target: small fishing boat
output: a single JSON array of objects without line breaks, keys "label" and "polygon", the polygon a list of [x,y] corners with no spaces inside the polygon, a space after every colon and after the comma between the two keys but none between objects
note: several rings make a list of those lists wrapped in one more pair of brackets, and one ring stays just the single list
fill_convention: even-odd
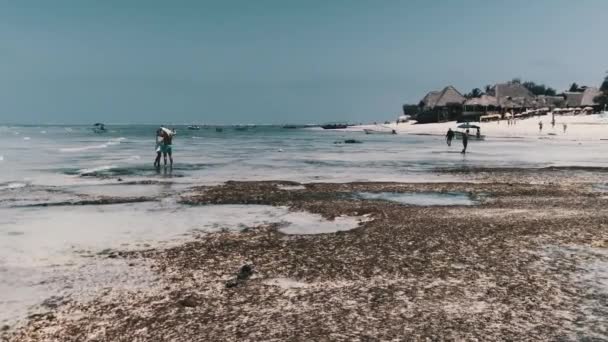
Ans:
[{"label": "small fishing boat", "polygon": [[201,128],[200,126],[196,125],[191,125],[186,128],[189,130],[200,130]]},{"label": "small fishing boat", "polygon": [[336,129],[344,129],[348,127],[348,125],[346,124],[337,124],[333,123],[335,124],[327,124],[320,126],[324,129],[329,129],[327,130]]},{"label": "small fishing boat", "polygon": [[[462,129],[463,131],[454,130],[455,136],[453,136],[457,139],[462,139],[462,136],[465,134],[466,130],[472,129],[476,129],[478,133],[480,131],[480,127],[478,126],[467,122],[457,126],[458,129]],[[474,133],[469,132],[468,136],[469,140],[485,140],[485,135]]]}]

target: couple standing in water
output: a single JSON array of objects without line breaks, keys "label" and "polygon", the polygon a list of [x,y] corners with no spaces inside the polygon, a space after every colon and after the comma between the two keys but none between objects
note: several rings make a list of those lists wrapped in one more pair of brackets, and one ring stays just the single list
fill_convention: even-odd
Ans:
[{"label": "couple standing in water", "polygon": [[173,165],[172,150],[172,139],[174,134],[173,131],[163,128],[159,128],[156,133],[156,158],[154,162],[154,167],[160,167],[160,163],[161,155],[162,154],[164,158],[164,165],[167,166],[167,155],[169,158],[171,167]]}]

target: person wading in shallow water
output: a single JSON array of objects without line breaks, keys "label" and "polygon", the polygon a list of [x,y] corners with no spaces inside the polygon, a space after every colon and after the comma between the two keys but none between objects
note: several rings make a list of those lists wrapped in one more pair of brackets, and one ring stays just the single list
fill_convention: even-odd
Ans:
[{"label": "person wading in shallow water", "polygon": [[163,139],[161,146],[161,150],[163,154],[164,162],[165,167],[167,164],[167,155],[169,156],[170,164],[171,167],[173,165],[172,150],[172,134],[170,134],[166,131],[164,130],[162,131]]},{"label": "person wading in shallow water", "polygon": [[451,130],[451,128],[449,128],[446,134],[446,142],[448,146],[451,146],[451,143],[453,139],[455,134],[454,131]]},{"label": "person wading in shallow water", "polygon": [[161,128],[156,131],[156,157],[154,163],[154,167],[160,167],[160,162],[162,151],[162,144],[163,138]]},{"label": "person wading in shallow water", "polygon": [[467,129],[462,135],[462,137],[463,149],[461,153],[464,154],[466,153],[466,151],[468,143],[468,136],[469,130]]}]

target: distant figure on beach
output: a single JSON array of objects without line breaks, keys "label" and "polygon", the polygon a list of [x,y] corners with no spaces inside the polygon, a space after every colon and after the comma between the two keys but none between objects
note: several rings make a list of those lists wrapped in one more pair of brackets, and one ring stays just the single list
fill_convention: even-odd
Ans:
[{"label": "distant figure on beach", "polygon": [[481,138],[480,128],[478,126],[476,133],[476,138],[479,139]]},{"label": "distant figure on beach", "polygon": [[466,153],[466,151],[468,143],[468,138],[469,130],[467,129],[462,135],[462,137],[463,149],[461,153],[464,154]]},{"label": "distant figure on beach", "polygon": [[156,142],[155,152],[156,150],[156,157],[154,163],[154,167],[160,167],[160,162],[162,151],[162,144],[163,140],[162,131],[160,128],[156,131],[155,144]]},{"label": "distant figure on beach", "polygon": [[551,125],[552,123],[552,128],[554,128],[556,123],[554,116],[552,119]]},{"label": "distant figure on beach", "polygon": [[567,128],[567,124],[565,123],[563,123],[563,132],[566,133]]},{"label": "distant figure on beach", "polygon": [[543,125],[542,121],[539,121],[539,131],[542,131]]},{"label": "distant figure on beach", "polygon": [[450,128],[449,128],[446,134],[446,142],[448,146],[451,146],[451,143],[453,139],[455,134],[453,130]]}]

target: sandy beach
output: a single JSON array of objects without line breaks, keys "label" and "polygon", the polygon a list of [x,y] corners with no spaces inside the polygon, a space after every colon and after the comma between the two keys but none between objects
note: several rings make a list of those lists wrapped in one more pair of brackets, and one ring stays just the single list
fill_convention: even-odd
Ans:
[{"label": "sandy beach", "polygon": [[[544,139],[589,141],[608,140],[608,117],[601,114],[591,115],[555,115],[555,126],[551,125],[552,115],[546,115],[514,120],[510,126],[506,120],[489,122],[473,123],[481,127],[481,132],[487,139],[496,138],[535,138]],[[455,129],[459,124],[454,121],[441,123],[417,124],[413,120],[412,122],[371,125],[352,126],[346,130],[359,131],[367,129],[386,131],[394,130],[399,134],[418,134],[445,135],[449,128]],[[539,122],[543,122],[543,129],[539,131]],[[475,134],[475,130],[471,130],[471,134]],[[564,133],[564,123],[567,127]]]},{"label": "sandy beach", "polygon": [[[128,290],[109,286],[88,302],[57,299],[48,305],[47,311],[30,317],[24,326],[3,328],[2,341],[153,341],[186,340],[192,341],[375,340],[607,340],[608,256],[607,189],[596,184],[607,175],[604,168],[553,168],[539,170],[497,169],[474,170],[466,169],[437,170],[462,176],[462,182],[438,183],[299,183],[278,181],[228,182],[222,185],[193,187],[182,194],[179,201],[188,206],[231,205],[286,207],[290,212],[315,214],[330,222],[343,222],[347,218],[357,218],[352,229],[312,234],[305,231],[286,231],[281,222],[257,224],[233,230],[196,233],[189,241],[165,248],[157,247],[133,251],[114,250],[94,258],[124,261],[133,270],[144,268],[156,277],[149,287]],[[434,206],[433,197],[462,196],[469,200],[454,205],[444,202]],[[416,202],[417,195],[427,196],[426,202]],[[372,200],[360,194],[377,194]]]}]

